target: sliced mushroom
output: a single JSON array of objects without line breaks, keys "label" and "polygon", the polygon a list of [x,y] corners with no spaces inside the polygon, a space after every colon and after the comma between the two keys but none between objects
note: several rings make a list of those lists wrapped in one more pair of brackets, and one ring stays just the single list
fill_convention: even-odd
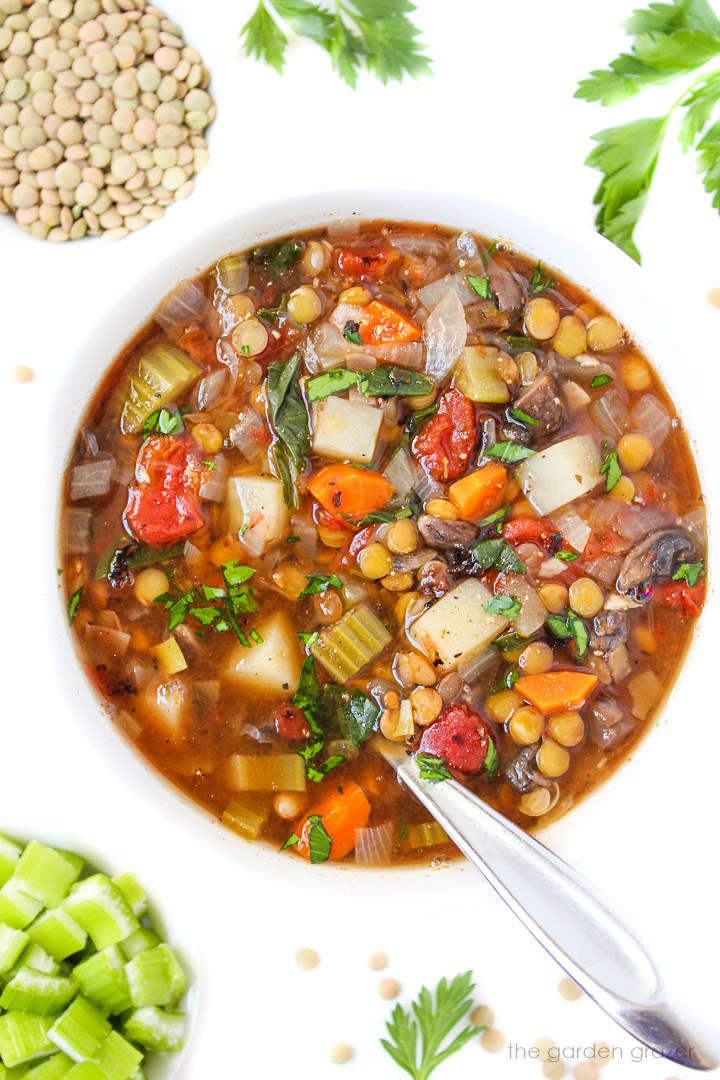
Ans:
[{"label": "sliced mushroom", "polygon": [[670,529],[654,532],[629,551],[626,556],[617,579],[617,588],[620,593],[627,593],[638,587],[642,582],[669,577],[677,560],[691,558],[696,551],[695,540],[683,529]]},{"label": "sliced mushroom", "polygon": [[466,549],[474,542],[478,534],[476,527],[470,523],[462,520],[449,520],[423,513],[418,519],[417,525],[421,535],[428,546],[443,549]]},{"label": "sliced mushroom", "polygon": [[619,646],[624,644],[627,640],[628,633],[626,612],[620,610],[603,610],[595,616],[590,642],[593,652],[606,656]]},{"label": "sliced mushroom", "polygon": [[536,756],[540,743],[536,743],[525,747],[510,761],[506,764],[503,770],[504,776],[518,794],[524,794],[536,788],[543,779],[536,766]]},{"label": "sliced mushroom", "polygon": [[603,749],[608,749],[622,742],[631,733],[635,723],[633,717],[625,714],[618,702],[609,697],[598,699],[592,708],[588,721],[590,738],[596,745]]}]

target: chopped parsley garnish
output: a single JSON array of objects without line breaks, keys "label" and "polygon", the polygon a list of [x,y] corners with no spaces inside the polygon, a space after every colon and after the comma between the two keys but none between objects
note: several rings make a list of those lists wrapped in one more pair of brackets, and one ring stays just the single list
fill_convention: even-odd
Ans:
[{"label": "chopped parsley garnish", "polygon": [[539,347],[538,342],[528,337],[515,335],[505,335],[504,340],[513,351],[532,351]]},{"label": "chopped parsley garnish", "polygon": [[493,738],[488,740],[488,747],[484,763],[487,774],[487,779],[491,780],[495,774],[499,766],[499,759]]},{"label": "chopped parsley garnish", "polygon": [[310,632],[306,631],[297,631],[297,635],[300,640],[305,646],[307,650],[310,650],[319,638],[319,632],[317,631]]},{"label": "chopped parsley garnish", "polygon": [[296,834],[293,831],[286,839],[278,850],[282,852],[292,847],[297,845],[300,841],[300,837]]},{"label": "chopped parsley garnish", "polygon": [[292,699],[292,705],[302,711],[312,734],[308,742],[297,751],[305,763],[306,778],[313,782],[318,782],[333,769],[344,763],[346,759],[340,755],[332,755],[322,763],[317,760],[323,751],[325,742],[325,733],[319,719],[323,706],[323,694],[318,681],[314,658],[309,654],[303,665],[297,690]]},{"label": "chopped parsley garnish", "polygon": [[69,624],[72,625],[75,619],[84,590],[84,586],[81,586],[73,592],[67,605]]},{"label": "chopped parsley garnish", "polygon": [[513,549],[504,538],[493,538],[479,541],[470,549],[474,560],[482,570],[494,569],[516,573],[525,573],[527,569],[525,565],[519,558]]},{"label": "chopped parsley garnish", "polygon": [[267,308],[259,308],[255,314],[266,322],[275,323],[279,315],[283,312],[287,310],[286,294],[283,293],[279,302],[276,306]]},{"label": "chopped parsley garnish", "polygon": [[312,864],[325,862],[329,860],[333,842],[323,824],[322,817],[318,815],[309,815],[308,820],[308,845],[310,860]]},{"label": "chopped parsley garnish", "polygon": [[507,689],[511,689],[517,681],[519,677],[519,672],[517,668],[510,666],[498,682],[496,687],[496,691]]},{"label": "chopped parsley garnish", "polygon": [[505,463],[517,463],[535,455],[535,451],[516,442],[508,440],[495,443],[485,450],[485,456],[499,460]]},{"label": "chopped parsley garnish", "polygon": [[538,261],[529,283],[530,291],[532,296],[536,296],[546,290],[553,289],[555,285],[554,279],[548,275],[544,276],[541,267],[540,261]]},{"label": "chopped parsley garnish", "polygon": [[589,645],[589,634],[584,622],[576,613],[569,609],[563,614],[549,614],[546,618],[546,624],[558,639],[565,640],[571,639],[575,642],[578,660],[583,658]]},{"label": "chopped parsley garnish", "polygon": [[363,345],[362,339],[359,332],[359,323],[349,319],[343,330],[343,337],[350,343],[359,346]]},{"label": "chopped parsley garnish", "polygon": [[617,452],[608,450],[607,444],[605,443],[602,463],[600,469],[600,474],[605,476],[606,480],[606,493],[610,493],[618,483],[622,476],[622,470],[619,463]]},{"label": "chopped parsley garnish", "polygon": [[696,563],[681,562],[672,575],[672,581],[680,581],[684,580],[688,586],[693,587],[698,584],[699,579],[704,575],[703,560]]},{"label": "chopped parsley garnish", "polygon": [[307,411],[300,392],[299,373],[300,356],[296,354],[290,360],[273,362],[268,366],[266,386],[270,422],[275,438],[271,452],[283,486],[283,495],[286,505],[297,508],[300,498],[297,487],[297,480],[306,467],[310,451],[310,437]]},{"label": "chopped parsley garnish", "polygon": [[431,377],[401,367],[380,365],[373,370],[358,375],[358,388],[362,394],[371,397],[393,397],[402,396],[421,397],[427,395],[434,389],[435,383]]},{"label": "chopped parsley garnish", "polygon": [[184,594],[176,595],[168,591],[155,598],[155,603],[161,603],[168,614],[168,631],[172,631],[190,616],[204,628],[211,627],[218,633],[224,633],[231,629],[243,647],[252,648],[251,639],[257,644],[263,644],[262,636],[255,630],[250,630],[250,639],[240,625],[237,616],[255,612],[258,608],[255,589],[243,584],[256,573],[252,567],[239,565],[237,560],[231,560],[220,567],[226,588],[202,584],[193,587]]},{"label": "chopped parsley garnish", "polygon": [[478,528],[482,530],[495,525],[495,531],[499,534],[501,533],[506,519],[509,514],[511,509],[510,505],[505,505],[500,509],[482,519],[478,524]]},{"label": "chopped parsley garnish", "polygon": [[522,637],[514,632],[503,635],[495,640],[494,646],[502,652],[512,651],[522,647],[532,642],[535,638],[537,634],[533,634],[527,637]]},{"label": "chopped parsley garnish", "polygon": [[359,373],[341,368],[336,368],[307,380],[305,390],[308,402],[318,401],[335,394],[341,393],[357,384],[358,374]]},{"label": "chopped parsley garnish", "polygon": [[555,553],[554,557],[562,561],[568,562],[572,562],[580,558],[579,553],[569,550],[562,550]]},{"label": "chopped parsley garnish", "polygon": [[520,612],[523,603],[515,596],[501,595],[496,595],[484,604],[484,610],[489,614],[493,614],[502,615],[511,620],[514,620]]},{"label": "chopped parsley garnish", "polygon": [[275,270],[282,270],[294,263],[301,253],[303,249],[301,244],[294,240],[285,240],[266,246],[259,246],[253,249],[251,254],[254,262],[268,263]]},{"label": "chopped parsley garnish", "polygon": [[426,407],[410,414],[405,423],[403,436],[400,441],[401,445],[407,445],[423,426],[427,420],[434,416],[438,409],[438,404],[434,403]]},{"label": "chopped parsley garnish", "polygon": [[424,752],[420,752],[415,755],[415,760],[418,766],[420,778],[434,783],[453,778],[445,763],[445,759],[434,756]]},{"label": "chopped parsley garnish", "polygon": [[498,242],[495,240],[490,244],[485,253],[485,258],[492,257],[498,249]]},{"label": "chopped parsley garnish", "polygon": [[538,421],[527,413],[521,409],[513,407],[508,410],[508,415],[513,419],[523,424],[533,426],[538,426]]},{"label": "chopped parsley garnish", "polygon": [[301,540],[300,536],[294,535],[286,537],[285,542],[289,544],[297,543]]},{"label": "chopped parsley garnish", "polygon": [[176,435],[184,432],[184,427],[181,410],[171,410],[164,407],[156,410],[149,415],[143,424],[142,435],[144,441],[153,434],[170,435]]},{"label": "chopped parsley garnish", "polygon": [[614,381],[613,377],[608,374],[600,374],[593,378],[590,384],[591,388],[595,389],[613,382]]},{"label": "chopped parsley garnish", "polygon": [[314,595],[324,593],[330,587],[340,590],[343,588],[343,582],[334,572],[329,575],[320,574],[306,575],[308,578],[308,585],[303,589],[298,598],[301,599]]},{"label": "chopped parsley garnish", "polygon": [[207,469],[212,472],[216,471],[216,466],[214,462],[210,459],[202,460],[202,465]]},{"label": "chopped parsley garnish", "polygon": [[245,344],[244,343],[241,347],[241,349],[242,353],[247,357],[249,357],[250,353],[249,345]]},{"label": "chopped parsley garnish", "polygon": [[489,276],[479,277],[468,274],[467,279],[468,283],[473,290],[481,299],[493,300],[493,295]]},{"label": "chopped parsley garnish", "polygon": [[380,510],[369,513],[362,518],[358,524],[362,527],[374,524],[380,524],[391,523],[403,519],[413,517],[422,510],[420,505],[411,495],[405,505],[395,510]]}]

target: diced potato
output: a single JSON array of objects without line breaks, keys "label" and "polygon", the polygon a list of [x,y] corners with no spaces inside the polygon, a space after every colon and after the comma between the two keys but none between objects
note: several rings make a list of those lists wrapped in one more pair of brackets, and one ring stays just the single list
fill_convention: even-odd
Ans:
[{"label": "diced potato", "polygon": [[499,349],[476,345],[464,348],[456,367],[453,383],[466,397],[473,401],[488,403],[506,403],[511,399],[507,385],[500,375],[498,363]]},{"label": "diced potato", "polygon": [[601,482],[599,449],[590,435],[578,435],[554,444],[541,452],[523,461],[517,470],[517,476],[529,501],[543,515],[547,515],[594,489]]},{"label": "diced potato", "polygon": [[228,676],[253,692],[275,697],[291,697],[297,689],[302,664],[298,639],[288,620],[283,614],[271,616],[264,622],[256,623],[256,629],[263,640],[261,644],[253,643],[250,649],[239,644],[233,652],[227,670]]},{"label": "diced potato", "polygon": [[178,736],[190,697],[186,684],[181,679],[174,677],[162,677],[154,679],[144,687],[137,699],[139,712],[145,721],[159,729],[167,736]]},{"label": "diced potato", "polygon": [[313,406],[313,430],[312,445],[314,454],[331,459],[369,462],[373,459],[383,418],[382,410],[363,402],[351,401],[335,396],[331,396]]},{"label": "diced potato", "polygon": [[151,649],[150,652],[154,655],[163,671],[169,676],[186,669],[188,665],[180,646],[175,637],[172,636]]},{"label": "diced potato", "polygon": [[282,539],[287,531],[288,509],[284,502],[282,482],[275,478],[267,476],[246,476],[231,477],[228,481],[227,496],[226,503],[229,515],[229,526],[231,534],[241,538],[252,528],[254,537],[258,537],[262,540],[256,547],[264,548],[273,542]]},{"label": "diced potato", "polygon": [[508,627],[508,620],[504,616],[488,614],[483,607],[494,595],[483,583],[474,579],[466,579],[449,591],[422,614],[410,627],[408,637],[434,662],[438,662],[443,672],[453,670],[461,659],[480,653]]}]

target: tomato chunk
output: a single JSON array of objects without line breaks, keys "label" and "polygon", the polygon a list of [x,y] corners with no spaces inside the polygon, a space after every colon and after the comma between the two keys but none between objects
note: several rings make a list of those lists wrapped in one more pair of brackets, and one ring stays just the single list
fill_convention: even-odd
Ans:
[{"label": "tomato chunk", "polygon": [[703,607],[705,595],[705,585],[699,583],[692,587],[681,581],[670,581],[654,587],[653,598],[662,606],[680,611],[683,615],[699,615]]},{"label": "tomato chunk", "polygon": [[433,479],[444,481],[456,478],[465,472],[476,444],[477,430],[474,406],[458,389],[451,389],[442,396],[437,413],[422,428],[414,440],[413,449],[416,456]]},{"label": "tomato chunk", "polygon": [[137,484],[129,487],[125,518],[134,533],[140,540],[152,545],[174,542],[202,528],[205,524],[197,494],[202,474],[199,445],[187,435],[177,436],[157,436],[149,438],[142,446],[136,468]]},{"label": "tomato chunk", "polygon": [[464,773],[477,773],[482,769],[487,755],[491,734],[489,727],[482,717],[472,711],[464,703],[457,703],[447,706],[439,720],[424,730],[421,742],[420,750],[445,760],[449,767]]},{"label": "tomato chunk", "polygon": [[287,701],[275,706],[274,715],[276,730],[281,738],[294,741],[303,741],[310,737],[311,732],[303,713]]},{"label": "tomato chunk", "polygon": [[503,529],[503,536],[511,544],[518,544],[528,542],[534,542],[540,544],[551,554],[557,553],[563,546],[563,538],[556,525],[548,519],[535,519],[531,517],[519,517],[507,522]]},{"label": "tomato chunk", "polygon": [[336,266],[339,272],[345,277],[358,280],[380,280],[386,277],[400,262],[401,256],[399,252],[388,245],[378,244],[360,244],[339,249],[336,254]]}]

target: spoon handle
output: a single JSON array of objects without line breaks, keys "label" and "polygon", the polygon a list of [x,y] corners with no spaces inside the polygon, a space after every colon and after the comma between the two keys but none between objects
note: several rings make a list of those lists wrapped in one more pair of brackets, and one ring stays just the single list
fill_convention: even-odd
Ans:
[{"label": "spoon handle", "polygon": [[663,1001],[662,982],[648,953],[629,924],[605,896],[537,840],[513,824],[453,779],[436,783],[421,778],[416,760],[407,757],[398,768],[398,776],[429,810],[464,854],[481,872],[535,938],[603,1010],[640,1041],[675,1062],[700,1070],[713,1069],[716,1065],[681,1026]]}]

